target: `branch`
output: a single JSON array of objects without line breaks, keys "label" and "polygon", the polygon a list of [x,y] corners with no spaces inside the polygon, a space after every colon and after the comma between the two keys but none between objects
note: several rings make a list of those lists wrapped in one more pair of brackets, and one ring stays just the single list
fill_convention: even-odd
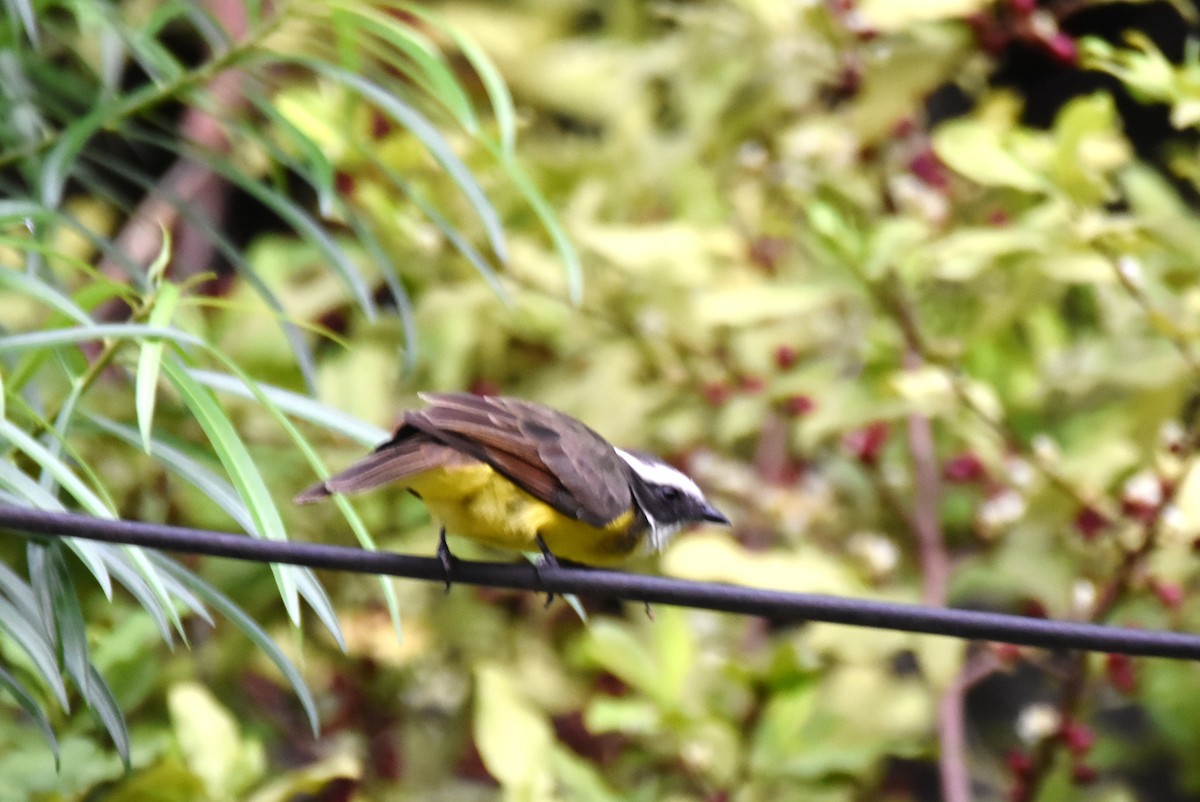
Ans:
[{"label": "branch", "polygon": [[[1085,650],[1200,660],[1200,635],[1166,631],[1151,631],[967,610],[959,610],[744,587],[603,570],[461,561],[455,563],[452,578],[456,583],[616,598],[764,617],[776,621],[816,621],[1003,642],[1036,647]],[[443,582],[443,569],[438,559],[318,544],[258,540],[241,535],[0,505],[0,529],[52,537],[74,537],[155,548],[162,550]]]}]

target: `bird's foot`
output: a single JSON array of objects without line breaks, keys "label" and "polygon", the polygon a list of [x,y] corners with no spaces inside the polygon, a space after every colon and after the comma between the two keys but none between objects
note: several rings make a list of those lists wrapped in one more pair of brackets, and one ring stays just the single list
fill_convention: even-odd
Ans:
[{"label": "bird's foot", "polygon": [[440,531],[439,540],[436,555],[441,564],[443,571],[443,577],[445,584],[445,593],[448,594],[451,588],[452,582],[452,576],[454,565],[457,559],[451,552],[446,541],[446,531],[444,527]]},{"label": "bird's foot", "polygon": [[[535,574],[540,585],[542,580],[540,571],[543,566],[549,566],[552,568],[559,568],[559,561],[549,549],[540,533],[536,538],[536,542],[541,552],[541,561],[533,563]],[[556,597],[553,591],[546,591],[546,596],[545,607],[548,608]]]}]

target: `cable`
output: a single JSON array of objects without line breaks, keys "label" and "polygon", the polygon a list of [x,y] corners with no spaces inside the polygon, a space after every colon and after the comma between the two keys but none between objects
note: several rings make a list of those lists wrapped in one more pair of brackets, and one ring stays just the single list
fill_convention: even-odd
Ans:
[{"label": "cable", "polygon": [[[453,583],[615,598],[757,616],[780,622],[816,621],[1002,642],[1055,649],[1073,649],[1200,660],[1200,635],[1166,631],[1154,631],[973,611],[752,588],[595,569],[460,561],[453,566]],[[234,559],[299,565],[314,568],[442,581],[444,572],[438,559],[328,545],[260,540],[241,535],[0,505],[0,529],[51,537],[73,537]]]}]

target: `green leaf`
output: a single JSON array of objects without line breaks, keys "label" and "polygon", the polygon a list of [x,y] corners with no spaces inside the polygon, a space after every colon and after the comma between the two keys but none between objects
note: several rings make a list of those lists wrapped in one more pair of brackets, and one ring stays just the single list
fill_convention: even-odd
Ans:
[{"label": "green leaf", "polygon": [[59,545],[54,542],[43,545],[31,542],[27,548],[30,575],[36,592],[44,597],[44,604],[52,613],[52,629],[62,656],[63,665],[85,699],[89,697],[90,672],[92,668],[89,653],[86,629],[76,590],[65,568],[65,563]]},{"label": "green leaf", "polygon": [[110,558],[106,563],[111,573],[128,591],[151,617],[162,639],[172,648],[174,643],[170,625],[160,606],[160,602],[147,582],[124,560]]},{"label": "green leaf", "polygon": [[813,717],[820,690],[820,685],[814,682],[775,692],[766,705],[753,735],[749,759],[751,769],[756,773],[769,775],[780,771],[795,753],[797,741]]},{"label": "green leaf", "polygon": [[636,690],[653,698],[659,689],[658,667],[653,656],[641,641],[634,637],[628,625],[604,619],[596,621],[589,627],[584,645],[584,652],[592,662],[608,671]]},{"label": "green leaf", "polygon": [[455,77],[445,59],[429,38],[414,26],[402,23],[372,7],[347,5],[333,9],[334,19],[341,17],[354,23],[354,34],[369,33],[391,48],[372,47],[382,60],[415,83],[432,98],[445,107],[468,133],[478,134],[479,124],[469,99],[461,84]]},{"label": "green leaf", "polygon": [[576,304],[582,300],[583,286],[583,275],[578,253],[566,233],[549,203],[513,156],[500,152],[493,151],[501,160],[502,164],[517,187],[528,201],[549,235],[564,264],[567,277],[569,299]]},{"label": "green leaf", "polygon": [[921,2],[896,2],[896,0],[864,0],[856,10],[873,29],[888,32],[902,31],[923,23],[946,21],[959,21],[977,12],[981,12],[989,6],[989,0],[921,0]]},{"label": "green leaf", "polygon": [[[232,423],[221,409],[212,393],[195,381],[174,355],[170,353],[163,362],[163,369],[187,406],[192,411],[250,513],[255,525],[250,534],[272,540],[283,541],[287,539],[282,520],[262,477]],[[299,625],[300,617],[297,588],[294,576],[277,565],[271,565],[289,616],[294,624]]]},{"label": "green leaf", "polygon": [[[374,447],[387,440],[391,432],[360,420],[340,410],[308,397],[290,391],[256,382],[256,388],[274,404],[289,415],[318,425],[327,430],[349,438],[365,446]],[[256,395],[242,380],[224,373],[189,367],[188,374],[198,382],[221,392],[252,400]]]},{"label": "green leaf", "polygon": [[56,769],[60,767],[60,753],[59,744],[49,720],[45,712],[29,691],[10,673],[0,666],[0,688],[8,691],[19,705],[34,722],[42,733],[54,755]]},{"label": "green leaf", "polygon": [[[474,247],[463,233],[452,225],[411,181],[405,180],[399,173],[373,152],[373,147],[368,143],[360,143],[359,147],[369,160],[376,171],[407,196],[442,233],[462,256],[466,258],[502,301],[507,304],[511,302],[507,290],[500,281],[495,269],[481,253]],[[415,333],[409,333],[407,326],[413,314],[409,310],[404,316],[406,323],[406,343],[415,342]]]},{"label": "green leaf", "polygon": [[128,729],[122,712],[114,697],[108,684],[95,668],[90,668],[88,675],[88,689],[83,695],[89,706],[108,732],[127,771],[130,767],[130,743]]},{"label": "green leaf", "polygon": [[601,696],[591,700],[585,711],[585,725],[590,732],[597,733],[615,732],[631,735],[642,735],[651,736],[663,730],[663,715],[661,710],[655,703],[644,697],[618,698]]},{"label": "green leaf", "polygon": [[314,737],[319,734],[319,720],[314,699],[299,673],[270,636],[251,618],[227,597],[206,582],[161,554],[157,554],[152,556],[158,568],[190,589],[213,608],[245,633],[250,639],[279,669],[294,690],[306,714]]},{"label": "green leaf", "polygon": [[[93,326],[94,322],[85,311],[76,305],[72,300],[44,281],[38,280],[26,273],[7,269],[0,269],[0,287],[25,294],[44,303],[82,326]],[[2,394],[0,394],[0,403],[2,403]],[[2,408],[0,408],[0,416],[2,416]]]},{"label": "green leaf", "polygon": [[1006,146],[1002,133],[991,126],[970,118],[944,122],[936,128],[931,137],[933,149],[939,159],[953,170],[983,186],[1009,187],[1029,192],[1044,191],[1050,185],[1041,174],[1015,157]]},{"label": "green leaf", "polygon": [[[111,507],[102,500],[55,454],[6,420],[0,420],[0,438],[6,438],[37,462],[41,469],[49,474],[69,493],[74,497],[87,512],[100,518],[116,519]],[[144,551],[137,547],[121,546],[121,551],[126,554],[159,598],[164,611],[173,621],[183,636],[182,623],[153,568],[146,561]],[[103,578],[101,582],[111,598],[111,585],[106,571],[102,571]]]},{"label": "green leaf", "polygon": [[194,774],[201,779],[210,799],[235,799],[241,797],[248,787],[260,778],[264,768],[265,758],[261,743],[243,736],[233,715],[205,688],[196,683],[184,682],[171,686],[166,697],[175,735],[185,761]]},{"label": "green leaf", "polygon": [[475,706],[473,728],[475,742],[485,766],[512,798],[533,801],[553,799],[553,782],[546,759],[555,741],[549,721],[520,694],[511,670],[501,665],[484,663],[475,669]]},{"label": "green leaf", "polygon": [[198,338],[178,330],[130,323],[116,324],[99,324],[85,328],[67,328],[17,334],[8,334],[0,340],[0,353],[40,349],[62,345],[73,345],[101,340],[106,338],[137,339],[159,337],[181,345],[204,346],[204,342]]},{"label": "green leaf", "polygon": [[[160,225],[161,246],[157,255],[146,271],[148,280],[152,289],[162,288],[166,270],[171,261],[172,251],[170,230]],[[150,325],[156,325],[152,320]]]},{"label": "green leaf", "polygon": [[463,193],[483,224],[494,252],[501,263],[508,260],[504,231],[498,215],[475,178],[454,151],[443,135],[416,109],[366,79],[330,64],[306,58],[291,56],[284,60],[299,64],[353,89],[408,130],[422,142]]},{"label": "green leaf", "polygon": [[27,618],[18,608],[6,599],[0,599],[0,632],[8,636],[29,658],[37,672],[40,679],[48,686],[64,709],[69,707],[66,693],[59,667],[50,643],[45,637],[40,617],[36,619]]},{"label": "green leaf", "polygon": [[[13,464],[0,460],[0,485],[12,488],[19,496],[24,504],[40,509],[58,512],[66,511],[65,506],[30,477],[22,473]],[[102,555],[105,551],[114,548],[107,544],[95,543],[76,538],[68,538],[67,543],[93,575],[102,589],[107,599],[112,600],[112,584]]]},{"label": "green leaf", "polygon": [[511,152],[515,146],[516,118],[514,106],[507,84],[492,60],[476,43],[456,27],[447,23],[423,6],[409,2],[396,2],[390,4],[434,26],[451,38],[477,74],[488,96],[499,132],[501,145],[504,151]]},{"label": "green leaf", "polygon": [[[149,452],[160,368],[165,343],[161,339],[148,338],[141,343],[135,377],[135,408],[144,451]],[[150,327],[168,327],[180,299],[180,289],[174,284],[161,284],[155,296],[147,321]]]},{"label": "green leaf", "polygon": [[[293,566],[275,566],[276,570],[296,577],[298,591],[310,604],[315,612],[344,651],[345,645],[333,606],[310,570]],[[237,375],[242,385],[250,391],[255,399],[280,425],[314,468],[323,472],[324,467],[315,451],[299,431],[272,400],[258,389],[257,384],[231,360],[222,357],[222,362]],[[374,542],[355,512],[347,505],[338,504],[364,547],[375,549]],[[388,578],[378,577],[399,637],[400,628],[398,605],[394,598],[394,590]]]},{"label": "green leaf", "polygon": [[603,768],[591,760],[580,756],[569,748],[556,743],[549,755],[550,764],[555,777],[564,790],[564,798],[582,802],[622,802],[630,797],[612,789],[605,780]]},{"label": "green leaf", "polygon": [[115,518],[114,514],[93,490],[89,487],[72,471],[70,467],[46,448],[8,420],[0,419],[0,439],[6,439],[51,475],[87,512],[98,517],[109,519]]}]

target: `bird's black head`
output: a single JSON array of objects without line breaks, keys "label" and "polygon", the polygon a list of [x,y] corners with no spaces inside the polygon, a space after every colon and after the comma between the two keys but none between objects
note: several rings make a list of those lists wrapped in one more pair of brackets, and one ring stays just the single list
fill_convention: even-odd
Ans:
[{"label": "bird's black head", "polygon": [[655,550],[661,550],[670,536],[687,524],[707,521],[727,525],[729,520],[709,503],[698,486],[686,475],[668,464],[648,455],[631,453],[617,448],[618,453],[631,469],[631,487],[638,505],[650,524],[651,544]]}]

